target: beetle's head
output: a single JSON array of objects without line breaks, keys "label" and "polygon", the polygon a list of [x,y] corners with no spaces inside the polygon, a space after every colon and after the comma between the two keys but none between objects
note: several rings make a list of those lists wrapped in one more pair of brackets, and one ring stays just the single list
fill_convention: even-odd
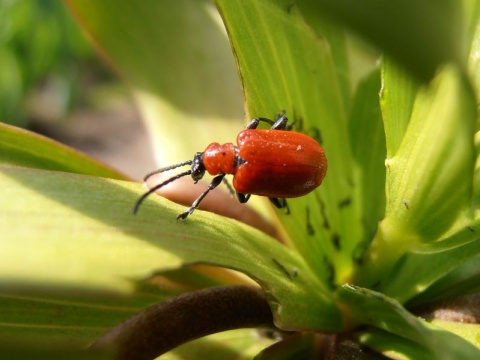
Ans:
[{"label": "beetle's head", "polygon": [[194,156],[193,163],[191,169],[191,176],[195,183],[202,179],[204,175],[206,170],[204,165],[203,162],[203,153],[201,152],[197,152]]}]

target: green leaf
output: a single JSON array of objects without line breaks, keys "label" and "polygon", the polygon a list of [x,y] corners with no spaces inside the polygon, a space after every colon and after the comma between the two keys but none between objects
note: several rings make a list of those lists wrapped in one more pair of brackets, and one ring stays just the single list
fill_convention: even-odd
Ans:
[{"label": "green leaf", "polygon": [[363,250],[372,240],[377,228],[379,219],[383,218],[385,209],[385,193],[379,190],[385,188],[385,135],[380,110],[379,98],[380,78],[380,73],[377,69],[360,82],[354,100],[350,118],[350,139],[354,156],[357,184],[356,188],[361,204],[362,223],[364,227],[364,238],[359,250]]},{"label": "green leaf", "polygon": [[[475,232],[478,228],[478,223],[475,228],[471,227],[462,230],[449,237],[440,239],[436,242],[422,245],[408,251],[401,257],[383,282],[381,288],[384,293],[394,298],[402,303],[406,302],[414,297],[416,302],[430,303],[441,300],[431,296],[432,294],[424,291],[435,282],[450,273],[458,271],[463,268],[466,271],[466,266],[480,254],[480,242]],[[444,288],[443,296],[453,295],[450,288]],[[472,274],[471,269],[469,275],[473,277],[478,276],[478,263]],[[455,285],[451,282],[450,286]],[[474,291],[471,288],[469,292]]]},{"label": "green leaf", "polygon": [[365,345],[384,355],[388,358],[397,359],[433,359],[431,353],[421,345],[404,337],[393,334],[390,332],[375,328],[371,328],[364,330],[360,333],[356,334],[360,342]]},{"label": "green leaf", "polygon": [[386,217],[381,223],[369,255],[375,266],[359,275],[364,276],[371,271],[371,283],[388,274],[385,270],[394,266],[398,258],[408,250],[436,240],[452,226],[456,220],[465,223],[468,219],[468,212],[471,204],[473,165],[474,161],[473,130],[476,119],[475,104],[470,87],[458,72],[451,67],[446,67],[430,86],[418,94],[410,122],[399,149],[393,158],[387,159],[387,200]]},{"label": "green leaf", "polygon": [[467,39],[466,43],[469,47],[468,65],[469,75],[478,98],[480,91],[480,58],[479,54],[480,48],[480,3],[477,1],[464,1],[465,12],[468,21],[467,32]]},{"label": "green leaf", "polygon": [[[251,117],[274,114],[283,108],[291,118],[299,120],[295,130],[314,134],[324,148],[329,162],[327,175],[319,189],[308,195],[288,202],[291,212],[288,216],[281,216],[281,223],[288,233],[287,243],[300,253],[325,284],[341,282],[350,276],[353,268],[351,255],[363,236],[359,212],[360,207],[352,183],[355,183],[352,167],[352,157],[348,139],[347,117],[344,96],[338,75],[347,69],[337,69],[330,49],[345,45],[343,39],[336,43],[328,43],[325,38],[319,38],[306,23],[296,7],[287,1],[259,1],[217,0],[217,4],[230,37],[238,63],[248,109]],[[329,39],[342,39],[341,30],[330,27]],[[354,205],[338,208],[347,199]],[[333,31],[339,32],[334,36]]]},{"label": "green leaf", "polygon": [[454,321],[434,320],[433,319],[432,324],[453,333],[475,345],[480,349],[480,341],[479,337],[480,329],[480,325],[473,323],[462,323]]},{"label": "green leaf", "polygon": [[380,94],[381,98],[381,106],[386,136],[387,154],[387,158],[393,157],[397,152],[400,146],[410,121],[415,100],[420,84],[411,76],[394,64],[389,58],[382,60],[382,90]]},{"label": "green leaf", "polygon": [[256,354],[275,340],[262,335],[261,330],[257,331],[250,329],[238,329],[236,330],[223,332],[198,339],[185,344],[166,354],[161,356],[161,359],[172,360],[200,359],[217,360],[231,359],[246,360],[251,360]]},{"label": "green leaf", "polygon": [[[359,324],[370,325],[374,330],[379,329],[407,340],[398,342],[400,346],[392,350],[401,351],[403,346],[406,354],[422,354],[422,359],[474,359],[480,355],[480,350],[462,338],[449,332],[428,324],[412,315],[394,300],[374,291],[349,285],[345,285],[338,290],[339,300],[350,308],[352,322]],[[364,337],[359,333],[359,338],[367,343],[370,328],[366,328]],[[392,346],[393,341],[389,341]]]},{"label": "green leaf", "polygon": [[337,332],[341,327],[338,310],[328,292],[299,255],[262,233],[237,222],[199,211],[185,222],[175,220],[180,207],[157,197],[146,202],[137,216],[132,215],[132,208],[141,191],[137,184],[65,173],[4,167],[1,172],[0,185],[4,191],[4,209],[0,221],[2,232],[0,251],[4,259],[0,265],[0,280],[3,286],[54,286],[130,292],[135,288],[133,281],[143,279],[158,271],[176,268],[184,264],[202,263],[226,267],[244,272],[263,286],[267,292],[278,326],[292,329],[326,329]]},{"label": "green leaf", "polygon": [[269,347],[265,349],[255,356],[254,360],[271,360],[306,359],[311,358],[315,347],[318,343],[315,342],[314,334],[309,333],[301,334],[303,333],[298,333],[292,335],[273,344]]},{"label": "green leaf", "polygon": [[[468,16],[469,24],[467,35],[469,41],[466,43],[470,45],[468,64],[469,77],[476,92],[477,105],[478,104],[480,95],[480,13],[480,4],[478,1],[470,2],[465,2],[466,8],[466,12]],[[478,211],[478,206],[480,203],[480,160],[479,156],[480,152],[480,134],[478,131],[475,136],[475,142],[477,158],[475,166],[473,183],[474,181],[474,204],[476,204]],[[480,127],[480,119],[477,112],[477,131]],[[476,218],[480,215],[476,214]]]},{"label": "green leaf", "polygon": [[153,294],[150,288],[150,293],[144,292],[129,297],[123,296],[114,296],[110,293],[81,293],[70,288],[63,289],[63,291],[48,289],[38,287],[31,293],[19,291],[18,286],[6,289],[2,280],[2,293],[0,293],[0,309],[2,313],[0,328],[2,335],[2,342],[9,342],[14,344],[19,341],[32,347],[39,346],[54,348],[64,348],[77,349],[84,348],[90,344],[99,336],[108,329],[149,305],[154,301],[161,301],[161,297],[158,290]]},{"label": "green leaf", "polygon": [[300,0],[298,4],[303,13],[312,13],[318,16],[328,16],[356,32],[364,37],[402,65],[418,78],[424,81],[432,78],[440,64],[452,62],[462,66],[464,56],[461,39],[463,35],[462,3],[455,0],[392,0],[387,2],[380,0],[347,0],[342,1],[330,0]]},{"label": "green leaf", "polygon": [[[452,252],[445,252],[443,259],[439,259],[440,261],[445,259],[449,265],[446,270],[439,271],[436,277],[430,278],[439,278],[428,287],[419,293],[417,297],[414,297],[408,301],[408,307],[423,305],[457,297],[463,295],[480,291],[480,270],[478,265],[480,260],[480,255],[466,254],[468,255],[454,260],[454,264],[458,264],[455,268],[451,267],[452,261],[447,258]],[[444,273],[444,276],[438,276]],[[428,260],[430,265],[430,257]],[[442,262],[442,268],[444,267]]]},{"label": "green leaf", "polygon": [[81,174],[92,175],[107,177],[114,179],[126,179],[125,175],[67,146],[45,137],[23,129],[0,123],[0,164],[35,168],[40,169],[70,172]]}]

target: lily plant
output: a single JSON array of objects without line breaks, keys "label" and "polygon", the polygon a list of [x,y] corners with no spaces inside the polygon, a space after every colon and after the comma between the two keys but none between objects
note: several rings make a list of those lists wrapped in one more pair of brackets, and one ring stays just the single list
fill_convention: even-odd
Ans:
[{"label": "lily plant", "polygon": [[[190,159],[212,142],[232,142],[251,117],[273,118],[281,110],[295,123],[293,131],[307,133],[322,145],[328,159],[328,172],[321,186],[306,196],[288,200],[289,212],[271,207],[267,199],[253,196],[248,205],[236,203],[227,190],[215,189],[209,196],[210,202],[183,221],[175,219],[206,187],[208,179],[195,185],[190,178],[149,197],[134,216],[132,206],[146,190],[144,185],[72,149],[38,135],[11,126],[0,125],[0,186],[3,195],[0,222],[0,326],[3,346],[14,358],[35,351],[62,358],[66,354],[89,358],[152,359],[168,351],[168,359],[243,359],[340,358],[350,356],[361,358],[471,359],[480,357],[478,299],[480,271],[480,180],[477,163],[480,44],[480,2],[464,0],[418,1],[251,0],[181,1],[67,0],[66,4],[101,54],[126,83],[145,121],[160,167]],[[455,316],[438,317],[449,305],[468,302]]]}]

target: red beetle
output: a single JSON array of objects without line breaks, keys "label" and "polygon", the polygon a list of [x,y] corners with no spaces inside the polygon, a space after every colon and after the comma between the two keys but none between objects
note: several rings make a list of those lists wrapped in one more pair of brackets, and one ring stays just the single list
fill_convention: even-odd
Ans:
[{"label": "red beetle", "polygon": [[[237,197],[241,203],[246,203],[252,194],[256,195],[267,196],[277,208],[287,207],[285,198],[292,198],[302,196],[309,193],[321,184],[327,170],[327,161],[323,148],[313,139],[305,134],[289,131],[288,120],[284,112],[277,115],[276,121],[265,118],[254,118],[237,137],[237,146],[231,143],[224,144],[212,143],[202,152],[196,152],[193,159],[154,171],[146,176],[145,181],[152,175],[177,168],[186,165],[191,165],[191,169],[172,177],[151,189],[138,199],[132,212],[137,213],[140,205],[146,197],[167,184],[189,174],[196,183],[203,178],[205,171],[215,176],[208,187],[193,203],[185,212],[177,216],[177,219],[186,219],[198,206],[205,196],[222,182],[227,174],[234,175],[233,184]],[[262,120],[272,125],[271,130],[261,130],[256,128]]]}]

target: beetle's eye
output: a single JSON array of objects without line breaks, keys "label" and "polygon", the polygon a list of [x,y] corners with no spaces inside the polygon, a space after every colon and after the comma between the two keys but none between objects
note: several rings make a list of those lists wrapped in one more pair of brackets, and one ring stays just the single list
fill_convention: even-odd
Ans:
[{"label": "beetle's eye", "polygon": [[202,179],[205,173],[205,167],[203,163],[203,153],[199,152],[197,152],[194,156],[194,158],[191,170],[191,175],[192,179],[196,182],[201,179]]},{"label": "beetle's eye", "polygon": [[205,171],[203,170],[197,169],[196,171],[192,171],[191,178],[196,182],[203,178]]}]

